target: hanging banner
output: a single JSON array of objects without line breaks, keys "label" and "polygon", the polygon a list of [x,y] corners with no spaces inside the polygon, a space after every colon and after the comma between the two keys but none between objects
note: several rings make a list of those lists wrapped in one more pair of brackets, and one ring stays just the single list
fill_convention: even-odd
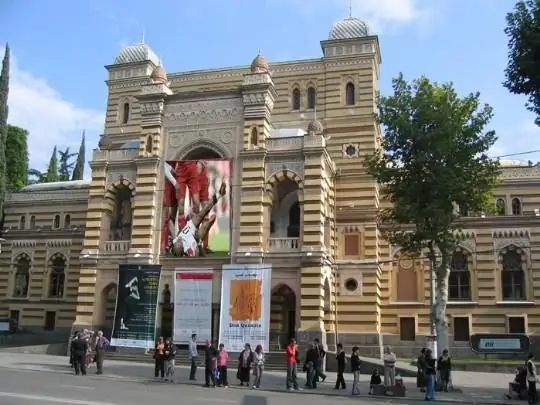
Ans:
[{"label": "hanging banner", "polygon": [[254,349],[260,343],[265,351],[269,350],[271,296],[271,265],[267,264],[248,265],[240,264],[223,265],[222,278],[220,326],[219,342],[224,344],[229,352],[238,352],[243,350],[245,344],[249,343]]},{"label": "hanging banner", "polygon": [[174,301],[174,328],[173,339],[175,344],[185,344],[191,341],[192,334],[196,334],[198,343],[202,344],[206,343],[206,340],[211,340],[212,314],[212,291],[214,274],[213,270],[175,270]]},{"label": "hanging banner", "polygon": [[111,346],[139,348],[153,348],[155,343],[156,311],[158,300],[161,265],[145,264],[120,264],[118,275],[118,290],[113,329],[111,339]]}]

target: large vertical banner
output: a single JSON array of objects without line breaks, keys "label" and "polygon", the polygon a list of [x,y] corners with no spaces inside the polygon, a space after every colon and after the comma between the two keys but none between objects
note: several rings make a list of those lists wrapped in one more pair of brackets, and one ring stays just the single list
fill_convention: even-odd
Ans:
[{"label": "large vertical banner", "polygon": [[118,291],[116,304],[115,317],[111,340],[111,345],[119,347],[152,348],[155,341],[156,313],[159,291],[159,285],[161,269],[161,265],[120,264],[118,276]]},{"label": "large vertical banner", "polygon": [[230,250],[230,191],[231,161],[227,160],[202,160],[169,161],[164,164],[164,175],[163,218],[161,242],[162,253],[177,256],[198,256],[219,255],[226,256]]},{"label": "large vertical banner", "polygon": [[197,336],[197,342],[203,344],[207,340],[211,340],[212,316],[212,292],[214,275],[213,270],[175,270],[174,299],[174,328],[173,339],[175,344],[185,344],[191,340],[191,336],[195,333]]},{"label": "large vertical banner", "polygon": [[267,264],[254,265],[232,264],[223,266],[222,277],[220,325],[220,338],[219,342],[224,344],[228,351],[237,352],[243,350],[244,344],[249,343],[254,347],[260,343],[265,351],[269,350],[270,317],[271,305],[271,265]]}]

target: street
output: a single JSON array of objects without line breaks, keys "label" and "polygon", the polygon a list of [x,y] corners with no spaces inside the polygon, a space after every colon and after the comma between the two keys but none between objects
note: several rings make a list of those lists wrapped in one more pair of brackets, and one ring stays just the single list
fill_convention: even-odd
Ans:
[{"label": "street", "polygon": [[[158,382],[129,382],[96,378],[91,375],[85,376],[77,376],[70,374],[50,373],[25,370],[4,369],[0,369],[0,405],[27,405],[31,403],[37,405],[142,405],[155,404],[196,405],[227,404],[250,405],[283,405],[293,403],[300,405],[317,405],[342,403],[352,399],[345,397],[334,397],[307,395],[300,393],[279,393],[256,391],[248,389],[225,389],[221,388],[209,389],[197,386],[170,384]],[[354,398],[355,403],[383,404],[387,401],[370,400],[365,401]]]}]

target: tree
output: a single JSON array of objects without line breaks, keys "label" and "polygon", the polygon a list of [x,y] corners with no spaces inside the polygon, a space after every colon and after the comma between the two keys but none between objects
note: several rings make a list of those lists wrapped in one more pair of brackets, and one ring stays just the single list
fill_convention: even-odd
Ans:
[{"label": "tree", "polygon": [[28,173],[28,177],[27,184],[31,184],[46,183],[47,181],[47,174],[46,172],[42,172],[36,169],[29,169]]},{"label": "tree", "polygon": [[59,165],[57,153],[57,147],[55,146],[52,153],[49,163],[47,167],[46,178],[45,178],[47,183],[51,182],[55,182],[59,181]]},{"label": "tree", "polygon": [[8,118],[8,105],[9,83],[9,76],[10,54],[9,45],[6,44],[4,57],[2,64],[2,69],[0,73],[0,234],[3,227],[4,207],[4,203],[6,191],[6,156],[5,149],[7,137],[8,126],[7,122]]},{"label": "tree", "polygon": [[8,125],[8,132],[5,146],[6,162],[6,187],[9,192],[18,191],[22,188],[27,185],[28,179],[28,149],[27,142],[28,132],[24,129],[16,126]]},{"label": "tree", "polygon": [[68,147],[63,151],[58,151],[59,156],[59,160],[57,161],[58,167],[58,181],[69,181],[71,177],[71,173],[73,168],[75,164],[72,159],[74,157],[78,155],[70,152],[70,148]]},{"label": "tree", "polygon": [[366,159],[367,170],[374,177],[381,188],[382,195],[391,203],[391,208],[381,210],[378,214],[378,219],[385,236],[390,243],[418,255],[427,251],[433,267],[436,287],[435,304],[430,311],[435,324],[439,347],[448,349],[448,334],[446,318],[446,308],[448,297],[448,281],[452,256],[460,241],[457,232],[462,225],[455,206],[466,207],[469,212],[487,212],[492,202],[491,192],[498,179],[498,162],[487,157],[487,152],[497,139],[494,131],[483,132],[492,117],[492,109],[489,105],[480,106],[478,92],[460,99],[452,84],[431,83],[425,76],[408,84],[401,74],[393,83],[393,94],[389,96],[379,96],[377,117],[385,132],[380,149]]},{"label": "tree", "polygon": [[535,123],[540,126],[540,67],[538,63],[540,59],[540,0],[521,0],[516,3],[513,12],[508,13],[506,17],[507,26],[504,31],[508,38],[508,62],[505,72],[505,80],[503,84],[511,93],[527,96],[528,100],[526,105],[527,109],[536,115]]},{"label": "tree", "polygon": [[75,166],[73,170],[72,176],[71,180],[83,180],[84,176],[84,170],[86,162],[85,159],[85,131],[83,131],[82,136],[80,147],[78,152]]}]

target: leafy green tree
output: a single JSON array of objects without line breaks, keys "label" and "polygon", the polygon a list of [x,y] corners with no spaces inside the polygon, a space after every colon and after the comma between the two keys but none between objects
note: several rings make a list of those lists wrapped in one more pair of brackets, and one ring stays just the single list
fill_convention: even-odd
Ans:
[{"label": "leafy green tree", "polygon": [[6,184],[7,190],[11,192],[18,191],[22,188],[27,185],[28,177],[28,148],[27,144],[28,132],[24,129],[16,126],[8,125],[8,131],[5,150],[6,156]]},{"label": "leafy green tree", "polygon": [[83,131],[82,136],[80,147],[78,152],[75,166],[73,170],[72,176],[72,180],[83,180],[84,176],[84,170],[86,162],[85,159],[85,131]]},{"label": "leafy green tree", "polygon": [[10,49],[8,44],[6,44],[2,67],[0,74],[0,234],[3,227],[4,209],[4,205],[6,190],[6,152],[5,150],[8,130],[8,126],[7,122],[8,118],[8,105],[9,83]]},{"label": "leafy green tree", "polygon": [[71,173],[74,166],[76,165],[72,158],[78,155],[75,153],[71,153],[69,146],[63,151],[58,151],[59,157],[58,164],[59,162],[58,173],[58,177],[59,181],[69,181],[71,177]]},{"label": "leafy green tree", "polygon": [[505,32],[508,38],[508,62],[505,72],[505,80],[503,84],[511,93],[527,96],[528,100],[526,105],[527,109],[536,115],[535,123],[540,126],[540,7],[540,0],[521,0],[516,3],[514,10],[507,14]]},{"label": "leafy green tree", "polygon": [[60,181],[59,180],[59,165],[57,153],[57,147],[55,146],[52,153],[49,163],[47,167],[46,178],[45,178],[47,183]]},{"label": "leafy green tree", "polygon": [[436,329],[439,348],[448,348],[448,335],[446,315],[448,296],[448,282],[452,256],[460,241],[457,232],[462,225],[456,207],[466,208],[470,213],[487,212],[492,204],[492,190],[499,176],[498,162],[490,159],[486,153],[496,140],[495,131],[484,131],[493,115],[491,106],[480,104],[478,93],[461,98],[456,92],[452,84],[434,84],[424,77],[409,83],[400,75],[393,83],[393,95],[379,96],[377,117],[385,132],[380,149],[366,159],[367,170],[375,178],[381,189],[382,194],[391,204],[391,208],[381,210],[377,217],[389,242],[411,253],[421,254],[426,252],[433,266],[435,283],[435,303],[431,310]]},{"label": "leafy green tree", "polygon": [[47,181],[47,174],[46,172],[42,172],[36,169],[29,169],[28,173],[28,177],[27,184],[31,184],[46,183]]}]

